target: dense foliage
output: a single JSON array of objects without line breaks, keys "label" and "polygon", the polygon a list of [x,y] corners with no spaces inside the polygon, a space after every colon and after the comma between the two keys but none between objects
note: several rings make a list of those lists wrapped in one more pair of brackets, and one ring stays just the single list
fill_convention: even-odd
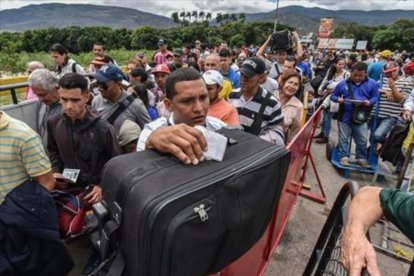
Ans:
[{"label": "dense foliage", "polygon": [[[140,27],[134,30],[122,29],[112,29],[108,27],[68,27],[60,29],[54,28],[31,30],[20,33],[4,32],[0,34],[0,57],[1,71],[16,72],[24,71],[27,62],[33,60],[40,60],[53,69],[53,63],[47,53],[51,45],[58,42],[66,46],[79,63],[86,66],[92,57],[91,52],[94,42],[98,41],[105,44],[109,54],[115,58],[120,64],[124,64],[139,49],[155,50],[159,37],[166,38],[169,42],[169,48],[172,49],[193,43],[198,39],[203,42],[215,45],[225,41],[231,46],[239,47],[243,45],[260,45],[273,30],[273,23],[244,23],[244,14],[237,15],[233,14],[221,14],[217,19],[219,25],[209,26],[210,15],[195,11],[184,16],[178,13],[173,13],[172,18],[183,26],[166,29],[159,29],[147,26]],[[370,27],[353,23],[336,24],[333,37],[344,38],[354,38],[358,40],[368,40],[368,47],[376,49],[403,49],[412,50],[414,43],[414,20],[400,19],[390,26]],[[278,29],[292,28],[279,24]]]}]

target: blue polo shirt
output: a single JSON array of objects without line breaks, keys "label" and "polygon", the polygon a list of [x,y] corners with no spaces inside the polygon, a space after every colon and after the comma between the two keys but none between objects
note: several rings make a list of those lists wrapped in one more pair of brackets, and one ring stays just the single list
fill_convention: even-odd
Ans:
[{"label": "blue polo shirt", "polygon": [[221,70],[220,73],[225,77],[229,79],[232,83],[234,89],[236,89],[240,88],[240,75],[234,71],[230,66],[229,69],[225,75]]},{"label": "blue polo shirt", "polygon": [[369,63],[368,70],[368,77],[374,79],[375,81],[379,81],[383,72],[383,66],[385,63],[385,61],[378,61],[370,64]]},{"label": "blue polo shirt", "polygon": [[[353,93],[353,99],[358,100],[369,100],[371,107],[375,105],[379,98],[379,91],[378,86],[373,79],[367,78],[358,85],[351,81],[351,88]],[[338,102],[338,98],[342,96],[346,100],[351,98],[348,88],[347,81],[350,81],[349,79],[340,81],[331,94],[331,100],[334,102]],[[345,101],[344,106],[344,112],[343,116],[340,120],[345,123],[351,123],[353,104],[349,102]]]}]

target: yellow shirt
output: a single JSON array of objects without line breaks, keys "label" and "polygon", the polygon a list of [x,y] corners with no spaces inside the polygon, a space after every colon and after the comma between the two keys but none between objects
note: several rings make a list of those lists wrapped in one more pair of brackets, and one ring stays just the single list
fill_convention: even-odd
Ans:
[{"label": "yellow shirt", "polygon": [[228,79],[224,79],[223,82],[223,87],[219,94],[220,99],[225,99],[227,101],[229,98],[229,96],[233,89],[232,84]]},{"label": "yellow shirt", "polygon": [[51,171],[51,165],[43,147],[42,142],[39,135],[27,125],[23,122],[9,116],[5,113],[1,111],[0,124],[0,203],[4,200],[5,196],[13,189],[31,178],[43,175]]},{"label": "yellow shirt", "polygon": [[410,144],[410,143],[414,143],[414,126],[413,121],[410,125],[410,127],[406,137],[404,141],[403,142],[402,148],[407,149],[408,149],[408,148]]}]

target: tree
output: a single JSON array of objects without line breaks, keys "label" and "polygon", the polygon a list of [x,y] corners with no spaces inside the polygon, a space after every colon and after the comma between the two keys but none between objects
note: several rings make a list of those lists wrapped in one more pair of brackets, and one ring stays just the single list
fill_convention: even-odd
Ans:
[{"label": "tree", "polygon": [[178,12],[175,12],[171,14],[171,17],[175,23],[179,24],[180,22],[179,16]]},{"label": "tree", "polygon": [[223,21],[223,17],[222,13],[217,13],[216,18],[216,22],[221,25],[222,21]]},{"label": "tree", "polygon": [[203,22],[205,17],[205,12],[204,11],[200,11],[199,16],[201,21]]},{"label": "tree", "polygon": [[401,46],[401,40],[399,32],[394,29],[388,28],[384,30],[380,30],[376,32],[372,40],[372,47],[378,49],[399,49]]},{"label": "tree", "polygon": [[241,13],[240,12],[239,17],[240,22],[244,23],[246,18],[246,14],[245,13]]},{"label": "tree", "polygon": [[187,12],[186,15],[187,19],[188,17],[188,22],[191,22],[191,12]]},{"label": "tree", "polygon": [[198,12],[199,11],[195,10],[193,11],[192,12],[192,16],[195,20],[195,22],[197,22],[198,16]]},{"label": "tree", "polygon": [[246,44],[245,41],[244,37],[240,34],[235,34],[237,35],[232,36],[229,41],[230,45],[233,47],[240,47]]},{"label": "tree", "polygon": [[209,21],[212,19],[212,13],[211,12],[207,12],[206,16],[206,20]]}]

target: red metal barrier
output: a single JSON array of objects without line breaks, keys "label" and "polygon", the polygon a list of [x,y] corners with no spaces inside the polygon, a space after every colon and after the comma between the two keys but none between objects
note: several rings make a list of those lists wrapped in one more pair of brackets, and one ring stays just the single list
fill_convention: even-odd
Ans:
[{"label": "red metal barrier", "polygon": [[[276,248],[279,244],[286,227],[289,217],[299,194],[322,203],[326,201],[326,199],[310,150],[314,133],[322,115],[322,110],[320,107],[308,121],[287,147],[291,152],[291,160],[281,196],[269,225],[261,239],[245,254],[240,258],[225,268],[220,274],[220,276],[250,276],[263,275],[265,271],[271,256]],[[318,195],[308,191],[302,190],[305,179],[306,170],[308,165],[308,160],[310,160],[320,188],[322,195]]]}]

